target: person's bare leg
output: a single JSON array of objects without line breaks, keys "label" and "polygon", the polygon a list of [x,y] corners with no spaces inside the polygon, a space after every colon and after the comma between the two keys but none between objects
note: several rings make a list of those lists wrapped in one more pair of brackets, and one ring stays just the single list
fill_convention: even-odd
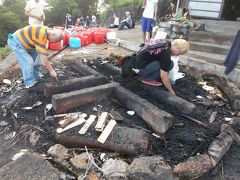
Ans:
[{"label": "person's bare leg", "polygon": [[149,42],[151,38],[151,34],[152,33],[148,32],[146,34],[146,42]]},{"label": "person's bare leg", "polygon": [[147,33],[143,32],[143,40],[144,44],[146,41],[146,34]]}]

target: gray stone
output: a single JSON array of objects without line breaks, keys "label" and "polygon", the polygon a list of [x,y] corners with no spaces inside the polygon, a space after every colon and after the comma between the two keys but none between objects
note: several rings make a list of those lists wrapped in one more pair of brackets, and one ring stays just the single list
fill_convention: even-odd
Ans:
[{"label": "gray stone", "polygon": [[182,27],[180,31],[181,34],[186,35],[189,33],[188,28],[186,28]]},{"label": "gray stone", "polygon": [[214,166],[218,165],[217,164],[222,158],[229,149],[231,146],[233,142],[233,140],[232,136],[224,132],[222,132],[222,133],[215,138],[215,139],[210,145],[208,149],[208,154],[209,154],[211,159]]},{"label": "gray stone", "polygon": [[167,22],[160,22],[159,24],[160,28],[165,28],[170,29],[171,28],[171,24]]},{"label": "gray stone", "polygon": [[180,26],[178,25],[174,25],[172,29],[173,32],[178,33],[180,32]]},{"label": "gray stone", "polygon": [[46,160],[39,156],[32,154],[26,154],[14,161],[7,164],[0,169],[0,179],[3,180],[59,180],[60,178],[61,173],[55,168]]},{"label": "gray stone", "polygon": [[175,39],[179,38],[180,35],[174,32],[173,32],[170,37],[171,39]]},{"label": "gray stone", "polygon": [[173,180],[173,172],[171,167],[165,162],[163,157],[159,156],[150,156],[146,157],[142,157],[134,159],[130,166],[128,167],[127,172],[127,177],[132,180]]},{"label": "gray stone", "polygon": [[126,179],[126,172],[129,165],[126,162],[119,160],[110,159],[108,160],[102,165],[102,169],[105,177],[108,179]]},{"label": "gray stone", "polygon": [[[90,158],[94,163],[94,159],[92,154],[90,153],[82,153],[82,154],[75,156],[74,157],[70,159],[70,163],[76,168],[81,170],[83,169],[87,169],[88,165],[88,161],[90,161]],[[93,163],[89,163],[89,165],[91,164],[90,170],[91,169],[95,168],[94,167]]]},{"label": "gray stone", "polygon": [[47,152],[52,156],[56,158],[65,158],[69,157],[68,151],[69,150],[62,145],[60,144],[55,144],[55,145],[50,147]]}]

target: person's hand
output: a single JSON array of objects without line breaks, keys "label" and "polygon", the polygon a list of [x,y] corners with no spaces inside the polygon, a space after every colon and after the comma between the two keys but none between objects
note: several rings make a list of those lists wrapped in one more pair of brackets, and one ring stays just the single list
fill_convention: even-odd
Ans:
[{"label": "person's hand", "polygon": [[155,22],[157,19],[157,17],[155,15],[153,19]]},{"label": "person's hand", "polygon": [[176,95],[176,94],[174,90],[171,90],[170,93],[174,95]]},{"label": "person's hand", "polygon": [[57,80],[57,72],[56,74],[55,70],[52,70],[50,73],[50,77],[51,75],[52,79]]}]

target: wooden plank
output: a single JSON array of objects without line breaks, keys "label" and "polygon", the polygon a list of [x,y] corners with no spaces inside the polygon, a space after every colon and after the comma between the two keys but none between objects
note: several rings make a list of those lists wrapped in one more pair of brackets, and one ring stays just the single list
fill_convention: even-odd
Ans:
[{"label": "wooden plank", "polygon": [[213,123],[215,121],[217,113],[217,111],[216,111],[212,112],[212,113],[209,119],[209,123]]},{"label": "wooden plank", "polygon": [[106,98],[112,95],[113,89],[118,86],[118,83],[111,83],[107,84],[98,86],[70,92],[61,94],[57,94],[52,96],[52,102],[54,110],[58,113],[62,113],[66,112],[71,109],[82,106],[87,104],[92,103],[96,101],[101,99]]},{"label": "wooden plank", "polygon": [[82,124],[83,123],[87,121],[83,118],[81,116],[80,118],[68,125],[64,128],[58,128],[56,132],[60,134],[61,133],[73,128],[77,126]]},{"label": "wooden plank", "polygon": [[59,122],[60,125],[63,129],[65,127],[76,120],[82,117],[82,118],[86,118],[87,116],[87,114],[85,113],[80,113],[82,114],[78,113],[74,113],[76,114],[71,114],[65,117],[66,118],[60,121]]},{"label": "wooden plank", "polygon": [[164,134],[172,125],[173,116],[170,114],[166,112],[159,109],[159,108],[152,104],[148,101],[131,92],[123,87],[120,86],[115,88],[115,92],[116,96],[121,103],[125,105],[130,109],[135,111],[139,117],[140,116],[156,133]]},{"label": "wooden plank", "polygon": [[90,115],[90,116],[82,128],[80,129],[79,134],[85,134],[90,126],[91,126],[94,121],[95,121],[96,117],[95,115]]},{"label": "wooden plank", "polygon": [[151,95],[155,98],[154,99],[160,103],[164,104],[167,106],[169,106],[179,111],[180,113],[185,114],[192,115],[196,110],[196,105],[181,98],[168,92],[168,91],[158,88],[160,87],[155,87],[150,85],[144,84],[142,84],[143,88]]},{"label": "wooden plank", "polygon": [[110,121],[102,132],[97,141],[103,144],[104,144],[110,134],[115,126],[117,124],[115,120],[111,119],[113,120],[110,120]]},{"label": "wooden plank", "polygon": [[109,116],[109,113],[107,112],[103,112],[98,119],[98,121],[95,127],[96,131],[102,132],[105,126],[105,124]]},{"label": "wooden plank", "polygon": [[56,134],[55,137],[57,142],[67,147],[74,148],[83,148],[86,146],[89,148],[98,148],[126,154],[138,155],[142,153],[146,153],[148,149],[149,141],[149,134],[146,132],[142,130],[132,128],[116,126],[115,125],[114,129],[104,144],[101,143],[97,141],[96,137],[83,135],[79,136],[80,135],[73,136],[62,134]]},{"label": "wooden plank", "polygon": [[71,67],[76,71],[84,76],[92,75],[96,75],[100,76],[101,74],[90,67],[86,64],[81,63],[83,62],[75,61]]},{"label": "wooden plank", "polygon": [[69,92],[74,90],[78,90],[95,86],[100,85],[107,83],[107,82],[106,78],[102,76],[91,75],[87,76],[78,78],[61,81],[57,82],[45,83],[44,86],[44,93],[46,97],[49,97],[53,95],[54,94],[58,94],[66,92]]}]

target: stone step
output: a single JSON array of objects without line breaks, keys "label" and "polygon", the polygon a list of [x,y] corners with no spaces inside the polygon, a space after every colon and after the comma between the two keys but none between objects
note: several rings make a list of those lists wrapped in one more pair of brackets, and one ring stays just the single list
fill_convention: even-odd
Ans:
[{"label": "stone step", "polygon": [[199,42],[191,41],[190,42],[190,50],[192,50],[206,52],[218,54],[228,55],[227,54],[230,48],[230,46],[226,45],[220,45],[212,43]]},{"label": "stone step", "polygon": [[221,33],[208,32],[202,31],[193,31],[191,32],[190,41],[194,41],[210,43],[225,45],[227,45],[231,46],[233,41],[235,37],[234,35],[230,35]]},{"label": "stone step", "polygon": [[[194,58],[204,60],[208,62],[220,65],[223,65],[224,61],[225,61],[226,55],[219,54],[213,53],[204,52],[198,51],[193,51],[191,50],[187,53],[189,54],[183,55],[187,57]],[[240,67],[240,61],[237,62],[237,67]]]},{"label": "stone step", "polygon": [[225,70],[225,67],[222,63],[222,65],[209,61],[209,59],[204,59],[203,57],[195,55],[195,57],[186,55],[182,56],[180,56],[179,61],[179,65],[183,65],[196,70],[203,71],[210,71],[212,70],[216,71],[220,74],[227,77],[229,80],[237,84],[240,82],[240,68],[239,66],[235,67],[233,71],[227,75],[224,74]]},{"label": "stone step", "polygon": [[238,30],[239,30],[240,24],[240,22],[236,21],[231,21],[217,20],[201,19],[195,19],[197,20],[193,20],[193,22],[198,24],[200,23],[205,24],[206,28],[206,31],[218,33],[229,34],[236,35]]}]

